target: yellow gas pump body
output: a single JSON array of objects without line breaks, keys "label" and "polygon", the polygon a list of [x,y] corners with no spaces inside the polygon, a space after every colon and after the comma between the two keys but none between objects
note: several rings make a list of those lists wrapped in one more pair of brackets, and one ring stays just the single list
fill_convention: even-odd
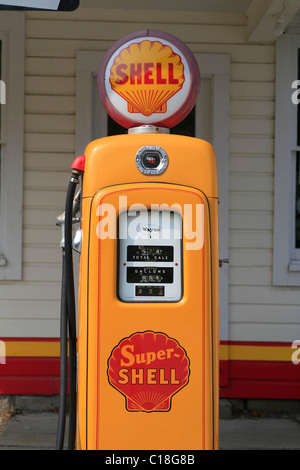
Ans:
[{"label": "yellow gas pump body", "polygon": [[[98,139],[86,147],[82,195],[82,247],[80,265],[78,323],[78,382],[77,449],[131,450],[176,449],[218,449],[219,357],[218,247],[218,195],[216,162],[214,150],[210,144],[199,139],[167,134],[129,134]],[[203,241],[197,249],[189,249],[191,241],[183,229],[182,246],[182,296],[177,302],[139,302],[123,301],[119,298],[117,286],[119,273],[118,236],[118,218],[121,211],[140,205],[150,210],[153,205],[163,206],[182,208],[182,222],[184,227],[187,207],[194,209],[200,204],[203,209]],[[160,146],[169,156],[168,168],[161,175],[144,175],[138,169],[135,160],[136,153],[144,146]],[[102,208],[112,207],[115,211],[115,236],[99,236],[100,223],[104,223]],[[157,398],[158,406],[148,404],[151,389],[157,394],[166,390],[165,400]],[[147,397],[141,400],[144,385],[147,385]],[[117,358],[121,359],[122,370],[117,367]],[[176,362],[168,370],[168,360]]]}]

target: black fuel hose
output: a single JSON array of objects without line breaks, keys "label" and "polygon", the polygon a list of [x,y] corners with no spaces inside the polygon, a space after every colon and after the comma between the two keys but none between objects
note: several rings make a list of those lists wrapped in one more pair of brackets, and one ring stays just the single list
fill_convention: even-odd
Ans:
[{"label": "black fuel hose", "polygon": [[[68,443],[68,450],[72,450],[75,448],[76,430],[76,404],[77,382],[77,363],[76,340],[76,320],[74,279],[73,268],[72,234],[73,214],[73,203],[76,186],[79,181],[76,173],[73,172],[68,188],[66,199],[65,208],[64,237],[64,244],[62,284],[61,317],[61,369],[60,378],[61,382],[60,387],[60,404],[61,408],[59,414],[59,427],[57,435],[57,450],[63,450],[64,441],[67,395],[67,366],[69,362],[69,420]],[[67,360],[67,337],[69,337],[69,361]]]},{"label": "black fuel hose", "polygon": [[65,266],[65,251],[63,246],[62,253],[62,271],[61,294],[60,330],[60,393],[58,427],[56,443],[56,450],[62,450],[64,445],[65,428],[66,424],[67,402],[67,385],[68,363],[68,350],[67,346],[68,328],[68,317],[67,306],[66,289]]}]

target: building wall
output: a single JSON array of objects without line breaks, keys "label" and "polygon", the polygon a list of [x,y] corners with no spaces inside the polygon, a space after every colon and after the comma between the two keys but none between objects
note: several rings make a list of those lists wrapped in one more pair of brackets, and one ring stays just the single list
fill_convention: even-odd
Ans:
[{"label": "building wall", "polygon": [[[40,356],[36,346],[43,348],[44,356],[57,358],[58,342],[51,340],[59,337],[60,286],[61,271],[60,230],[55,224],[55,218],[63,211],[65,194],[69,178],[69,168],[75,156],[75,75],[77,50],[106,51],[115,40],[131,32],[149,28],[163,30],[177,36],[187,44],[194,53],[229,53],[231,58],[230,135],[230,195],[229,232],[230,248],[229,283],[229,341],[234,342],[284,342],[286,362],[288,358],[288,344],[300,336],[299,293],[297,288],[272,287],[273,188],[274,150],[275,44],[249,44],[246,40],[246,20],[242,15],[206,14],[184,12],[124,11],[80,9],[72,13],[26,12],[25,105],[23,268],[23,281],[0,283],[0,310],[1,336],[7,338],[41,338],[41,342],[31,342],[27,349],[15,349],[18,342],[7,342],[8,356]],[[56,389],[51,379],[43,393],[51,393]],[[52,369],[58,371],[56,361]]]}]

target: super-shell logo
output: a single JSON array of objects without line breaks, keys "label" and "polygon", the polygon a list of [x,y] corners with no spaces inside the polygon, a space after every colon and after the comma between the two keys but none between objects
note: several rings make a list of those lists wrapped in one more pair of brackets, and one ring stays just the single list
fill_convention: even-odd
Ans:
[{"label": "super-shell logo", "polygon": [[153,41],[145,40],[139,43],[132,43],[127,47],[122,49],[114,61],[110,71],[110,77],[109,81],[113,90],[128,103],[128,113],[140,113],[148,117],[154,113],[166,113],[167,109],[167,101],[181,89],[185,80],[184,67],[180,56],[174,52],[170,46],[165,45],[158,41]]},{"label": "super-shell logo", "polygon": [[135,333],[129,337],[125,338],[114,348],[108,361],[108,382],[125,397],[127,411],[157,412],[170,410],[172,396],[188,384],[190,372],[190,361],[185,351],[176,340],[163,333],[150,331]]}]

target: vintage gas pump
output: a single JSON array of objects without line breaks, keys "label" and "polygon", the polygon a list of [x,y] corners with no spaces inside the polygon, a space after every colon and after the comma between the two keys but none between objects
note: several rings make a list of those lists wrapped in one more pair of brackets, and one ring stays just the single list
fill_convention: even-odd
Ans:
[{"label": "vintage gas pump", "polygon": [[66,203],[65,270],[67,292],[64,305],[70,322],[72,366],[77,362],[74,353],[74,291],[72,287],[71,225],[75,213],[73,200],[76,186],[81,174],[81,229],[82,239],[80,265],[77,346],[78,357],[77,396],[72,373],[70,391],[73,405],[71,441],[74,437],[74,404],[76,396],[76,448],[112,450],[195,449],[218,449],[219,354],[218,259],[218,197],[216,159],[212,145],[199,139],[170,134],[169,129],[182,120],[194,106],[199,89],[200,77],[198,66],[190,50],[176,38],[163,32],[147,30],[130,35],[117,42],[107,53],[99,69],[98,88],[101,101],[113,119],[128,129],[128,134],[102,138],[88,144],[84,156],[77,158],[72,165],[72,175]]}]

